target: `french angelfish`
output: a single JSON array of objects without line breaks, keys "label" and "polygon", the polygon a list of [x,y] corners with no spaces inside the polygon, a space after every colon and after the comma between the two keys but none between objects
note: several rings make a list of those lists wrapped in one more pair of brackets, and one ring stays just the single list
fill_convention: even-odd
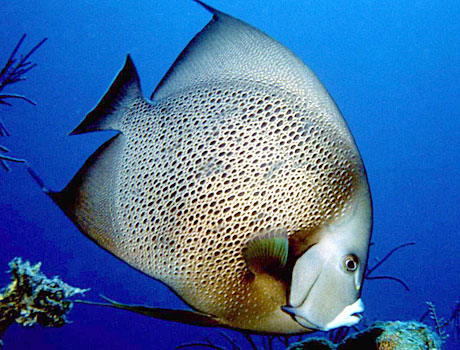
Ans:
[{"label": "french angelfish", "polygon": [[214,15],[212,19],[190,42],[161,81],[148,101],[141,92],[138,74],[129,55],[124,66],[101,101],[71,133],[76,134],[105,130],[117,130],[118,134],[103,144],[88,160],[62,191],[47,193],[85,235],[126,263],[169,286],[193,310],[173,310],[131,306],[112,302],[114,306],[164,319],[206,326],[218,326],[269,334],[293,334],[353,325],[359,321],[363,306],[360,296],[367,261],[372,219],[370,193],[362,159],[348,128],[333,100],[318,79],[290,50],[252,26],[197,1]]}]

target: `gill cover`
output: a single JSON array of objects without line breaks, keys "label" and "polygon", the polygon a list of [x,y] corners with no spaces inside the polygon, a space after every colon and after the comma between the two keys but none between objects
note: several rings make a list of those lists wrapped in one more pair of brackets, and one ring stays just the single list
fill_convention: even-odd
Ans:
[{"label": "gill cover", "polygon": [[356,196],[347,215],[325,226],[321,229],[319,242],[305,252],[296,262],[293,269],[289,300],[289,306],[282,309],[289,313],[304,327],[326,331],[337,327],[354,325],[362,318],[358,315],[364,310],[364,306],[360,298],[362,283],[366,266],[371,228],[371,205],[368,191],[362,190],[360,194]]}]

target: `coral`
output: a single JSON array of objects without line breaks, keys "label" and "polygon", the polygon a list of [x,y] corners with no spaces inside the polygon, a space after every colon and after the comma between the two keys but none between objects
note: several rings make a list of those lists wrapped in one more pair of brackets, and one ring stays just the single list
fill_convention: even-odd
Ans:
[{"label": "coral", "polygon": [[392,322],[380,323],[380,327],[384,327],[385,330],[380,337],[378,337],[376,342],[379,350],[394,350],[403,349],[408,350],[437,349],[441,349],[441,341],[439,337],[428,328],[425,324],[413,321],[411,322],[406,322],[396,321]]},{"label": "coral", "polygon": [[434,322],[437,333],[443,342],[444,341],[450,336],[445,332],[445,327],[449,324],[449,320],[448,320],[444,318],[440,318],[438,317],[434,303],[427,301],[426,303],[428,306],[429,310],[428,312],[431,320]]},{"label": "coral", "polygon": [[[25,55],[21,55],[20,59],[17,56],[19,50],[26,36],[24,33],[9,57],[5,65],[0,72],[0,92],[7,86],[21,81],[26,80],[25,74],[35,67],[36,65],[29,61],[28,60],[33,53],[48,39],[45,38],[36,45]],[[22,95],[6,93],[2,93],[0,96],[0,104],[3,104],[11,106],[11,103],[6,100],[8,99],[21,99],[31,104],[35,105],[35,102]]]},{"label": "coral", "polygon": [[83,289],[71,287],[56,276],[50,279],[40,272],[41,263],[32,265],[27,261],[23,262],[21,258],[16,257],[9,264],[11,276],[11,283],[6,287],[0,291],[0,339],[7,328],[15,322],[24,326],[31,326],[38,324],[48,327],[60,327],[69,322],[66,316],[72,309],[73,303],[69,298],[77,294],[83,294],[89,289]]},{"label": "coral", "polygon": [[413,321],[406,322],[398,321],[393,322],[377,322],[371,327],[364,331],[355,334],[346,339],[338,345],[337,350],[359,349],[394,350],[421,350],[428,349],[432,350],[441,349],[441,339],[433,332],[425,324]]},{"label": "coral", "polygon": [[344,339],[343,341],[336,345],[329,341],[319,338],[308,338],[304,340],[290,345],[286,350],[313,350],[317,349],[334,350],[353,350],[357,349],[370,350],[437,350],[441,349],[441,339],[424,324],[419,322],[411,321],[409,322],[395,321],[393,322],[377,322],[372,326],[363,331],[354,334]]},{"label": "coral", "polygon": [[460,302],[456,301],[454,306],[449,317],[439,317],[434,303],[427,301],[428,310],[424,313],[420,320],[420,322],[424,321],[428,317],[434,325],[436,332],[442,341],[442,342],[446,342],[452,335],[451,341],[458,345],[460,342]]},{"label": "coral", "polygon": [[[46,38],[42,40],[37,44],[27,53],[18,57],[18,52],[26,36],[25,33],[19,41],[13,50],[4,66],[0,71],[0,105],[4,105],[11,106],[11,103],[7,100],[14,99],[18,99],[23,100],[35,106],[36,103],[23,95],[8,93],[4,93],[3,91],[7,86],[26,80],[25,74],[27,73],[37,65],[28,60],[34,52],[47,40]],[[11,170],[6,162],[11,162],[24,163],[25,160],[5,155],[4,153],[8,153],[10,151],[5,147],[0,145],[0,165],[7,171]],[[9,136],[9,132],[0,118],[0,136]]]},{"label": "coral", "polygon": [[410,290],[408,286],[402,279],[394,277],[395,276],[371,276],[371,274],[390,258],[394,253],[403,248],[410,246],[415,245],[415,242],[409,242],[402,244],[394,248],[388,253],[387,253],[383,259],[375,259],[377,260],[376,264],[372,267],[367,267],[364,278],[368,280],[392,280],[399,283],[400,284],[404,287],[406,291],[410,291]]}]

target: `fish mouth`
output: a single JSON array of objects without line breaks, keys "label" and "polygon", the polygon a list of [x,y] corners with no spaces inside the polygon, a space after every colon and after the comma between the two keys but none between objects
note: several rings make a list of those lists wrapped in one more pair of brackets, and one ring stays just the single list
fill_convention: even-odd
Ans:
[{"label": "fish mouth", "polygon": [[361,299],[357,299],[353,304],[348,305],[330,322],[323,326],[318,325],[310,321],[306,316],[305,310],[302,310],[302,307],[295,307],[283,306],[282,310],[287,313],[294,317],[295,320],[302,326],[306,328],[315,329],[323,331],[328,331],[332,329],[346,326],[350,327],[360,322],[362,318],[361,314],[364,310],[364,305]]},{"label": "fish mouth", "polygon": [[336,328],[345,326],[349,327],[353,326],[359,322],[362,318],[361,314],[364,310],[364,304],[360,298],[353,303],[347,306],[337,315],[335,319],[328,323],[324,328],[325,331],[330,330]]}]

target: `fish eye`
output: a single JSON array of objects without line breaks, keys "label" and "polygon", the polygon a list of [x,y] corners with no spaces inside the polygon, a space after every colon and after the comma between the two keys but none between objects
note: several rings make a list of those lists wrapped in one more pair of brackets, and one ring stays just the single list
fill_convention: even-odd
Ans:
[{"label": "fish eye", "polygon": [[344,270],[348,272],[353,272],[357,270],[358,269],[359,261],[358,257],[356,255],[352,254],[348,255],[346,255],[343,259],[342,263],[343,267]]}]

